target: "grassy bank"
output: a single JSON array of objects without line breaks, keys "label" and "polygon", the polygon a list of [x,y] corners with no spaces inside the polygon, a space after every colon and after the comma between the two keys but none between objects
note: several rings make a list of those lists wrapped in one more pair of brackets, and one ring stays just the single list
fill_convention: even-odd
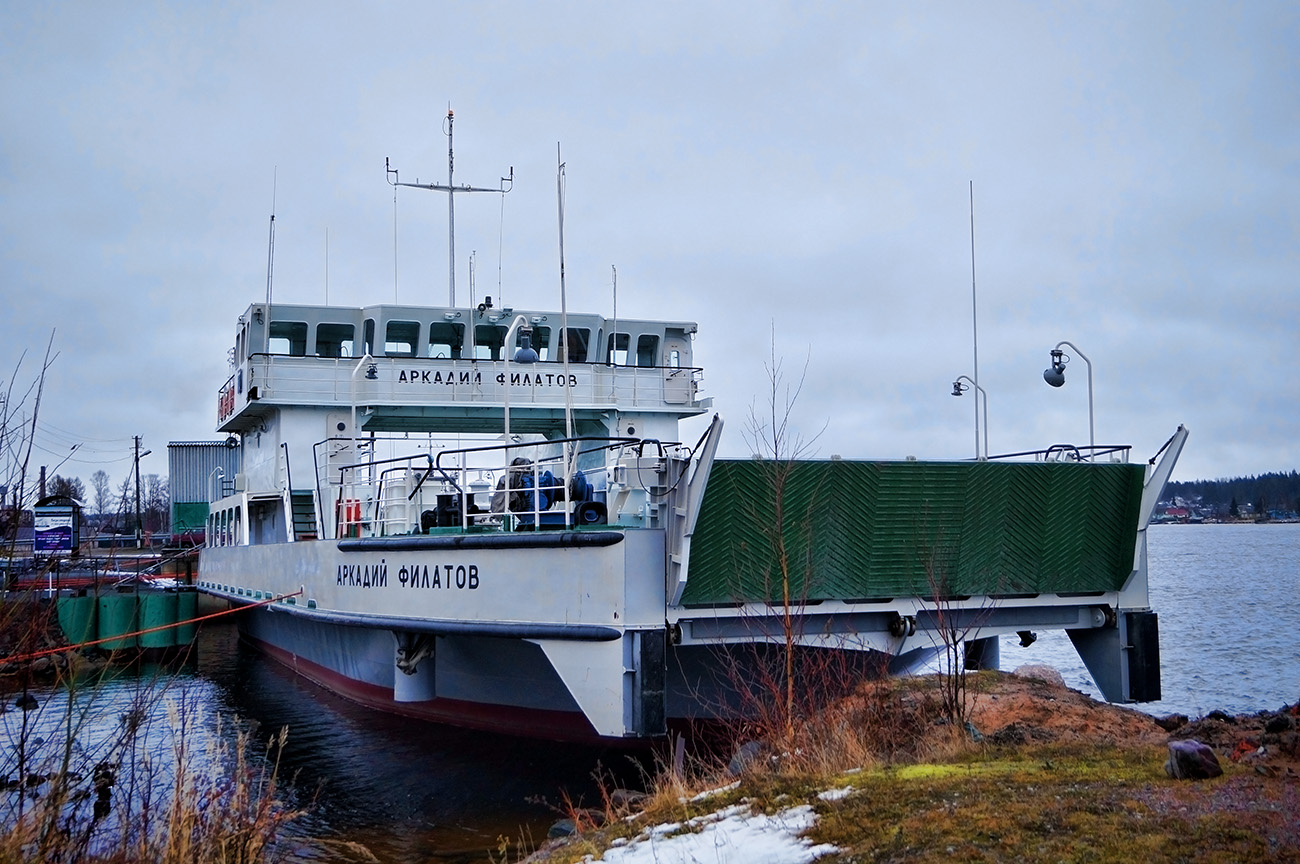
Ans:
[{"label": "grassy bank", "polygon": [[[665,775],[636,812],[616,807],[586,820],[587,831],[531,855],[529,862],[574,862],[607,854],[619,860],[690,861],[707,852],[707,860],[745,862],[754,852],[719,832],[709,835],[701,852],[673,839],[712,830],[721,813],[789,814],[806,805],[815,815],[815,824],[801,836],[805,855],[818,843],[835,847],[817,861],[882,862],[1300,862],[1300,786],[1294,730],[1270,736],[1261,755],[1256,718],[1224,718],[1210,737],[1226,773],[1219,778],[1197,781],[1173,780],[1164,771],[1168,739],[1214,731],[1205,722],[1179,726],[1171,733],[1140,712],[1098,703],[1056,684],[986,673],[972,679],[972,719],[979,739],[939,722],[921,727],[910,754],[854,751],[789,754],[770,747],[737,778],[719,766],[700,766],[688,780]],[[893,686],[894,698],[925,705],[925,682]],[[810,860],[797,857],[767,859],[775,862]],[[851,737],[860,742],[870,737],[857,731]],[[637,858],[638,846],[653,852]]]}]

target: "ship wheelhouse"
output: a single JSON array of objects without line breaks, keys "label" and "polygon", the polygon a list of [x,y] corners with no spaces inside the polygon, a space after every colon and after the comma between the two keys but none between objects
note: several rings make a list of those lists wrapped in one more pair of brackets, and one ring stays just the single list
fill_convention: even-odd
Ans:
[{"label": "ship wheelhouse", "polygon": [[[679,420],[705,412],[709,403],[698,396],[702,371],[691,366],[694,324],[498,308],[488,299],[474,307],[251,305],[238,321],[229,378],[218,393],[218,427],[241,449],[243,470],[232,484],[230,500],[212,508],[221,522],[215,535],[227,542],[250,543],[338,537],[347,532],[417,533],[449,495],[460,495],[459,510],[469,513],[485,502],[468,500],[468,485],[499,482],[518,458],[540,466],[554,484],[560,451],[568,451],[565,488],[607,490],[606,463],[613,451],[650,439],[660,446],[677,444]],[[399,520],[378,496],[399,497],[398,486],[413,497]],[[507,444],[530,445],[570,438],[567,447],[551,446],[535,457]],[[426,483],[433,470],[439,482]]]}]

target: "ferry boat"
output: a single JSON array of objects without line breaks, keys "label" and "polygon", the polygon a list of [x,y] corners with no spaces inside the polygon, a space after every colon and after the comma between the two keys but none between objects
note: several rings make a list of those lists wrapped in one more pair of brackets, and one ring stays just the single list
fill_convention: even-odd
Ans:
[{"label": "ferry boat", "polygon": [[229,380],[219,389],[217,427],[240,452],[242,470],[213,491],[199,590],[251,608],[239,617],[247,639],[318,684],[375,708],[457,725],[557,739],[623,739],[664,736],[670,724],[743,710],[733,666],[739,650],[785,644],[785,607],[795,605],[793,640],[803,650],[889,658],[895,668],[934,653],[944,633],[959,633],[974,665],[997,665],[998,636],[1065,629],[1108,700],[1159,699],[1157,618],[1147,592],[1146,525],[1188,433],[1180,426],[1155,465],[1128,463],[1128,448],[1056,448],[1008,459],[939,462],[717,458],[723,422],[715,415],[699,440],[683,441],[679,424],[710,412],[692,352],[697,324],[498,307],[488,298],[474,307],[379,305],[358,308],[254,303],[237,319]]},{"label": "ferry boat", "polygon": [[[198,588],[248,609],[239,616],[242,635],[273,657],[328,689],[377,709],[461,726],[561,740],[634,740],[664,736],[672,724],[744,717],[782,652],[836,658],[844,677],[912,667],[956,646],[969,667],[997,666],[999,637],[1015,633],[1027,645],[1039,630],[1065,629],[1106,698],[1116,702],[1159,699],[1158,618],[1148,605],[1146,526],[1188,434],[1181,426],[1151,464],[1129,464],[1127,447],[1067,447],[968,462],[719,459],[723,423],[701,392],[703,372],[693,364],[694,322],[628,319],[541,309],[455,303],[454,238],[448,305],[344,307],[271,303],[254,302],[236,322],[228,379],[217,396],[217,428],[239,452],[241,469],[231,478],[214,472]],[[447,113],[448,184],[394,184],[453,193],[491,190],[452,185],[451,112]],[[683,424],[695,419],[697,438],[684,441]]]}]

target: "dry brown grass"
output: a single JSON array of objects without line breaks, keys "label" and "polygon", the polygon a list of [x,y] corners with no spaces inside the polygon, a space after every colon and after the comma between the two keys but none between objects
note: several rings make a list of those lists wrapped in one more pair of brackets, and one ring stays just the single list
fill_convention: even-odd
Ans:
[{"label": "dry brown grass", "polygon": [[[926,679],[898,679],[865,685],[798,733],[799,752],[790,755],[772,747],[739,778],[729,777],[717,764],[694,763],[686,774],[662,774],[639,815],[626,814],[571,841],[543,847],[528,862],[576,862],[643,833],[650,824],[681,823],[742,801],[755,811],[771,812],[806,803],[820,816],[808,839],[836,845],[842,852],[826,860],[873,862],[1129,862],[1139,857],[1147,864],[1170,862],[1300,862],[1300,778],[1232,762],[1220,747],[1225,776],[1201,782],[1173,781],[1163,771],[1165,736],[1151,717],[1132,710],[1096,702],[1076,691],[1035,679],[981,671],[969,681],[978,698],[971,716],[984,734],[980,742],[947,722],[934,690],[940,685]],[[818,798],[822,790],[849,785],[852,793],[834,801]]]},{"label": "dry brown grass", "polygon": [[[284,805],[278,778],[278,756],[286,741],[283,731],[260,753],[248,730],[223,730],[221,718],[208,718],[199,703],[171,693],[165,679],[141,680],[126,703],[105,701],[100,676],[78,677],[75,664],[50,664],[41,686],[36,688],[30,666],[20,664],[0,682],[0,727],[4,737],[0,764],[0,862],[86,862],[90,864],[125,864],[129,862],[252,864],[276,859],[276,836],[298,813]],[[9,599],[0,611],[5,627],[3,642],[12,649],[30,651],[49,642],[50,623],[37,604]]]}]

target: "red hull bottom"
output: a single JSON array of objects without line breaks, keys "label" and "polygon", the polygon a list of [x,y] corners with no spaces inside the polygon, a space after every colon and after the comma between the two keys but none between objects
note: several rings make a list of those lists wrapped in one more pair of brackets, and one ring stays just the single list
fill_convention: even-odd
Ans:
[{"label": "red hull bottom", "polygon": [[352,679],[265,641],[243,634],[244,639],[260,651],[322,688],[366,707],[387,713],[449,725],[501,734],[576,743],[610,745],[638,745],[648,743],[637,739],[616,739],[601,737],[581,713],[530,709],[442,698],[415,702],[396,702],[392,689]]}]

